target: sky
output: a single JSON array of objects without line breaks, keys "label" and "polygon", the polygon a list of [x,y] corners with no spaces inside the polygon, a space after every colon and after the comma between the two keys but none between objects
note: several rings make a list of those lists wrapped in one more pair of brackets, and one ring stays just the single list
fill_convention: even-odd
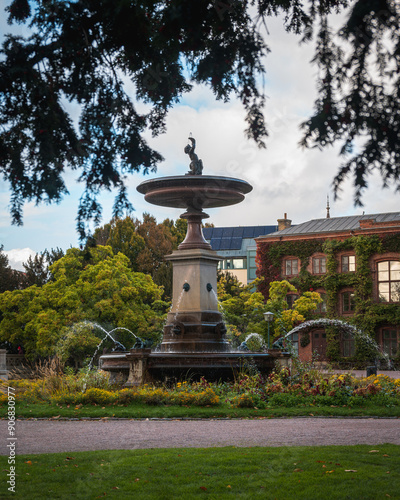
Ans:
[{"label": "sky", "polygon": [[[345,182],[339,200],[333,200],[332,181],[342,162],[338,154],[340,145],[321,151],[316,149],[302,150],[298,144],[302,137],[299,125],[311,115],[316,94],[317,68],[309,63],[314,55],[312,45],[299,45],[299,37],[285,33],[280,19],[273,19],[268,22],[266,40],[271,52],[266,59],[266,73],[264,90],[267,98],[264,110],[269,132],[266,149],[260,149],[244,136],[245,116],[241,103],[235,100],[225,103],[216,101],[212,93],[205,86],[197,86],[168,113],[166,133],[156,138],[147,135],[148,143],[163,155],[165,161],[159,165],[157,173],[146,177],[141,174],[131,175],[127,182],[130,201],[136,209],[132,216],[141,219],[144,212],[154,215],[159,222],[167,218],[177,219],[182,211],[149,205],[136,190],[137,185],[149,178],[184,174],[188,171],[189,159],[184,151],[190,132],[196,140],[196,151],[204,166],[203,174],[234,177],[248,181],[254,187],[241,204],[219,209],[210,209],[208,222],[218,226],[274,225],[286,213],[293,224],[326,217],[327,195],[329,199],[331,217],[392,212],[399,211],[399,194],[394,193],[394,188],[382,189],[380,176],[370,176],[368,187],[363,196],[364,207],[354,207],[354,191],[351,180]],[[25,204],[23,227],[12,226],[9,211],[10,193],[4,180],[0,178],[0,242],[8,256],[11,267],[20,269],[29,256],[45,250],[58,247],[64,250],[80,245],[76,229],[76,218],[79,199],[84,187],[76,182],[77,173],[69,172],[66,178],[70,194],[58,205],[45,205]],[[115,193],[105,192],[98,198],[103,208],[102,225],[110,221]],[[2,18],[0,24],[0,36],[11,29]],[[0,10],[8,2],[0,0]]]}]

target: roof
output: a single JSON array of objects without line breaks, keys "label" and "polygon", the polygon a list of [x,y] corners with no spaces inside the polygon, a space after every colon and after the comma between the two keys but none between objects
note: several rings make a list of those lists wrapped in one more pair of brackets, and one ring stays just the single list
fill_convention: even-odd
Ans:
[{"label": "roof", "polygon": [[389,221],[396,221],[398,226],[400,219],[400,212],[394,212],[396,213],[373,214],[357,215],[353,216],[337,217],[311,220],[285,229],[268,234],[267,237],[290,235],[312,234],[347,231],[360,229],[360,221],[365,220],[374,220],[374,224],[385,223],[386,228]]},{"label": "roof", "polygon": [[209,227],[203,228],[203,232],[204,238],[210,242],[212,249],[216,251],[229,250],[240,250],[242,247],[242,243],[244,239],[254,239],[260,236],[276,231],[277,225],[269,226],[256,226],[222,227]]}]

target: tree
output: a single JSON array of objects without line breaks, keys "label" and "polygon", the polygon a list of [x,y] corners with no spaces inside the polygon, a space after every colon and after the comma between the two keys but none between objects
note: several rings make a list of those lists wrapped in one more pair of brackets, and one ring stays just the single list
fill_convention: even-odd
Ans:
[{"label": "tree", "polygon": [[[99,246],[90,249],[90,261],[85,257],[85,253],[75,248],[67,250],[66,255],[54,263],[50,269],[55,278],[41,287],[35,285],[25,289],[0,294],[0,311],[2,318],[0,325],[0,340],[12,343],[18,340],[23,346],[27,357],[46,356],[54,354],[57,346],[68,332],[66,328],[80,321],[87,320],[112,328],[119,327],[130,329],[136,336],[155,341],[160,339],[167,304],[161,301],[162,290],[152,281],[151,277],[131,270],[128,258],[121,254],[114,255],[111,248]],[[130,348],[134,341],[133,336],[127,332],[125,336],[121,334],[120,339],[126,340],[126,346]]]},{"label": "tree", "polygon": [[301,323],[310,318],[311,313],[316,310],[317,306],[322,300],[318,292],[311,291],[305,292],[294,301],[292,308],[289,308],[286,298],[289,292],[299,293],[295,286],[291,284],[286,280],[276,281],[270,283],[269,298],[266,303],[267,310],[274,314],[274,318],[273,325],[276,338],[286,335],[295,325]]},{"label": "tree", "polygon": [[164,287],[164,298],[170,297],[172,292],[172,267],[170,263],[165,261],[165,257],[174,251],[186,235],[187,221],[181,218],[176,221],[167,218],[161,223],[157,223],[156,218],[144,212],[142,221],[128,217],[124,219],[114,219],[109,223],[96,229],[93,236],[94,244],[105,244],[112,247],[114,253],[121,252],[129,258],[131,268],[135,271],[141,272],[151,275],[155,283]]},{"label": "tree", "polygon": [[138,234],[135,225],[135,223],[131,217],[127,217],[124,219],[113,219],[110,224],[109,235],[106,241],[106,245],[111,246],[115,254],[120,252],[129,258],[131,268],[135,271],[140,271],[138,263],[138,257],[145,248],[146,247],[146,243],[143,237]]},{"label": "tree", "polygon": [[0,293],[9,290],[14,290],[22,288],[25,286],[25,277],[23,273],[19,271],[15,270],[10,267],[8,257],[3,251],[4,246],[0,244]]},{"label": "tree", "polygon": [[47,248],[44,252],[36,254],[33,258],[30,255],[28,259],[23,265],[25,271],[24,276],[24,287],[28,287],[33,285],[42,286],[53,278],[50,268],[54,262],[64,256],[63,250],[59,248],[49,250],[48,252]]},{"label": "tree", "polygon": [[[86,234],[88,220],[100,221],[101,207],[97,198],[102,189],[118,189],[113,212],[117,216],[132,208],[127,198],[125,176],[133,172],[147,173],[155,170],[162,156],[149,147],[143,135],[148,130],[154,135],[164,132],[167,112],[195,84],[208,84],[217,98],[226,101],[235,95],[246,109],[247,135],[263,148],[267,130],[263,115],[265,97],[258,84],[265,70],[263,57],[270,51],[264,40],[263,26],[270,16],[282,15],[285,28],[309,42],[315,35],[317,46],[314,61],[319,67],[318,95],[314,116],[304,123],[304,146],[324,147],[343,140],[342,155],[352,155],[354,142],[360,137],[364,142],[341,168],[336,178],[336,190],[346,175],[353,174],[356,188],[355,202],[361,203],[361,191],[366,185],[366,175],[375,169],[381,172],[384,184],[400,186],[399,137],[399,39],[400,13],[395,0],[205,0],[193,2],[178,0],[143,1],[107,0],[9,0],[7,10],[9,23],[29,23],[32,35],[25,37],[5,34],[0,65],[0,169],[11,188],[11,213],[13,223],[21,224],[24,201],[59,202],[67,190],[64,180],[66,166],[79,170],[84,189],[78,210],[77,229],[82,239]],[[336,35],[329,26],[329,14],[341,12],[350,8],[348,19]],[[80,111],[78,127],[74,125],[71,113],[64,104],[71,101]],[[138,111],[130,95],[148,105],[148,112]]]},{"label": "tree", "polygon": [[262,280],[258,279],[245,286],[234,280],[228,275],[221,278],[218,287],[218,293],[221,306],[228,329],[228,333],[234,345],[239,345],[251,333],[257,333],[267,340],[268,330],[268,325],[264,318],[263,313],[269,311],[275,315],[271,333],[274,338],[281,337],[290,331],[295,325],[308,319],[317,306],[322,300],[317,292],[305,292],[294,302],[293,307],[289,308],[286,297],[289,292],[297,292],[297,289],[286,280],[273,282],[270,284],[269,299],[265,303],[263,293],[253,291]]},{"label": "tree", "polygon": [[263,295],[259,292],[254,291],[256,286],[262,280],[258,279],[247,285],[243,285],[234,277],[228,273],[220,279],[218,286],[218,292],[221,309],[228,332],[228,336],[235,347],[243,342],[248,334],[253,333],[258,333],[267,339],[267,326],[263,318],[263,312],[267,311],[264,301]]}]

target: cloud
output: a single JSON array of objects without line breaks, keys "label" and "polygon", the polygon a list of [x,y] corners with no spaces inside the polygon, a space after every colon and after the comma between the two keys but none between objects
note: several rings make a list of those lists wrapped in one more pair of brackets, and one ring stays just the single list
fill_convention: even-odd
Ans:
[{"label": "cloud", "polygon": [[10,250],[2,252],[6,254],[9,260],[9,266],[13,269],[20,270],[24,270],[23,266],[22,264],[27,262],[30,256],[33,257],[37,254],[35,251],[29,248],[24,248],[22,249],[18,248]]}]

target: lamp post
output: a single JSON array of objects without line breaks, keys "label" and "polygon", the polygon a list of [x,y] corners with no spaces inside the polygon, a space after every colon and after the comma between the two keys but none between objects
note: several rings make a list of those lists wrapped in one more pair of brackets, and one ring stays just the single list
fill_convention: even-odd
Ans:
[{"label": "lamp post", "polygon": [[268,311],[263,313],[264,319],[267,322],[268,326],[268,350],[270,347],[270,324],[272,323],[274,315],[273,313]]}]

